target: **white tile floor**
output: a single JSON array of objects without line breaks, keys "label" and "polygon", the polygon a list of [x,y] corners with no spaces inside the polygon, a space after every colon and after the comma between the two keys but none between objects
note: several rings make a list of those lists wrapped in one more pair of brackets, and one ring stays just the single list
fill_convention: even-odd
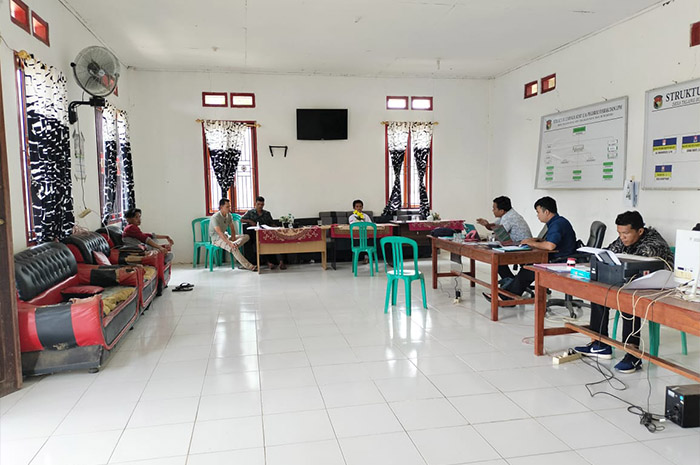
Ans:
[{"label": "white tile floor", "polygon": [[[258,274],[222,267],[212,272],[180,266],[174,270],[172,283],[194,282],[195,291],[182,293],[163,292],[98,374],[71,372],[26,380],[23,390],[0,399],[0,464],[5,465],[65,464],[204,465],[237,463],[249,465],[322,465],[593,464],[618,463],[700,465],[700,431],[665,423],[666,429],[651,435],[621,402],[608,396],[590,397],[583,384],[599,380],[600,375],[580,361],[553,367],[550,358],[532,356],[533,307],[502,309],[500,322],[489,321],[490,308],[481,296],[482,289],[460,284],[465,295],[459,306],[452,303],[454,279],[442,279],[440,290],[428,289],[429,310],[421,310],[418,290],[414,290],[413,317],[405,317],[403,303],[388,315],[383,313],[385,277],[369,277],[366,265],[354,279],[347,264],[324,273],[317,264]],[[629,387],[620,393],[600,384],[594,389],[612,391],[631,402],[646,404],[651,382],[650,406],[655,413],[662,410],[666,385],[691,382],[664,370],[646,366],[642,372],[622,377]],[[663,328],[661,353],[699,370],[700,343],[689,335],[690,355],[681,357],[678,332]],[[545,348],[551,353],[587,341],[581,336],[548,337]],[[422,270],[429,275],[429,261],[421,261]]]}]

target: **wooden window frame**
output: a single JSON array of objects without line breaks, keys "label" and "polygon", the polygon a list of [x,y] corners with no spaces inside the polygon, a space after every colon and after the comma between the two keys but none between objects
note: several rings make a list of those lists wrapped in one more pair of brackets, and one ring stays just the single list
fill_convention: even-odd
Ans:
[{"label": "wooden window frame", "polygon": [[[433,97],[431,96],[411,96],[410,110],[414,111],[433,111]],[[430,104],[428,108],[415,108],[413,107],[413,103],[415,99],[420,100],[428,100]]]},{"label": "wooden window frame", "polygon": [[[209,154],[205,136],[204,125],[202,124],[203,157],[205,188],[205,216],[210,216],[218,212],[218,205],[212,205],[210,199],[210,193],[211,189],[209,173],[210,169]],[[251,129],[251,162],[253,173],[253,200],[259,195],[259,171],[257,141],[257,127],[255,121],[235,121],[250,125]],[[237,203],[236,193],[233,186],[229,190],[227,198],[231,201],[232,207],[232,213],[242,214],[246,212],[237,208]]]},{"label": "wooden window frame", "polygon": [[31,173],[28,146],[28,134],[26,104],[26,94],[23,68],[22,61],[15,51],[14,57],[15,61],[15,73],[18,102],[18,115],[19,141],[20,156],[22,171],[22,184],[25,224],[25,236],[27,248],[37,244],[37,237],[35,231],[31,185]]},{"label": "wooden window frame", "polygon": [[[542,78],[541,80],[540,89],[540,93],[543,94],[552,91],[556,89],[556,73],[553,73]],[[549,85],[549,81],[554,78],[554,83],[550,88]]]},{"label": "wooden window frame", "polygon": [[[538,82],[537,80],[529,82],[524,85],[524,99],[526,99],[537,96],[539,91]],[[535,89],[532,93],[533,88],[533,85]]]},{"label": "wooden window frame", "polygon": [[[411,181],[411,169],[414,162],[411,156],[412,141],[410,131],[409,131],[402,173],[403,178],[402,201],[401,209],[414,209],[420,207],[420,198],[417,205],[410,202]],[[392,185],[390,185],[390,174],[393,169],[388,148],[388,128],[385,126],[385,204],[388,204]],[[433,184],[432,180],[433,164],[433,141],[431,136],[430,152],[426,172],[426,185],[429,201],[429,207],[432,211],[433,192],[432,189]]]},{"label": "wooden window frame", "polygon": [[[409,96],[387,96],[386,99],[386,109],[394,111],[395,110],[410,110],[409,100]],[[406,103],[404,108],[393,108],[389,107],[389,100],[402,100]]]},{"label": "wooden window frame", "polygon": [[[8,2],[10,10],[10,18],[12,22],[24,30],[31,35],[31,16],[29,7],[21,0],[11,0]],[[22,22],[14,16],[14,10],[13,6],[20,7],[18,8],[25,12],[26,22]]]},{"label": "wooden window frame", "polygon": [[[49,23],[42,18],[34,11],[31,12],[32,35],[42,42],[46,45],[50,47],[49,30]],[[38,34],[34,23],[39,23],[45,31],[45,38],[39,32]]]},{"label": "wooden window frame", "polygon": [[[205,107],[215,107],[219,108],[224,107],[228,107],[228,94],[225,92],[202,92],[202,106]],[[226,100],[224,104],[220,105],[212,104],[207,104],[206,101],[206,96],[223,96]]]},{"label": "wooden window frame", "polygon": [[[256,103],[255,94],[253,93],[232,93],[234,92],[230,93],[230,107],[233,108],[254,108],[256,107]],[[251,97],[252,99],[252,104],[250,105],[238,105],[234,104],[234,97],[240,97]]]}]

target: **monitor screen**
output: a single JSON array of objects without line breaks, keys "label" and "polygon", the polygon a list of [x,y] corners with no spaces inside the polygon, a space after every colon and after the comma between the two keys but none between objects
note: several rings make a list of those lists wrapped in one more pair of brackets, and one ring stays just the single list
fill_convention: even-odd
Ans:
[{"label": "monitor screen", "polygon": [[347,139],[347,129],[348,109],[297,109],[297,140],[343,140]]}]

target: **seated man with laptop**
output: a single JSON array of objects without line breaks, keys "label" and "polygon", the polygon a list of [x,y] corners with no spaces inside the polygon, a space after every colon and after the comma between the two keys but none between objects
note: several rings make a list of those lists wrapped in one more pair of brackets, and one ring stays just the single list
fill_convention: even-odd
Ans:
[{"label": "seated man with laptop", "polygon": [[[512,207],[510,198],[505,196],[500,196],[493,199],[492,212],[496,218],[494,223],[489,223],[485,218],[478,218],[476,222],[496,234],[498,242],[505,242],[497,237],[499,236],[504,238],[509,235],[510,240],[517,244],[524,240],[532,237],[531,231],[528,224],[520,214],[515,211]],[[512,281],[514,275],[509,266],[505,265],[498,266],[498,274],[502,278],[500,284],[506,285]]]},{"label": "seated man with laptop", "polygon": [[[576,252],[576,235],[569,221],[558,214],[556,202],[552,197],[542,197],[536,201],[534,205],[539,221],[547,225],[547,231],[543,239],[531,238],[522,240],[521,244],[537,249],[550,251],[550,261],[568,257]],[[502,287],[504,291],[520,296],[534,280],[535,273],[522,267],[512,282]],[[484,293],[484,297],[489,301],[493,298],[490,294]],[[507,301],[511,298],[501,297]]]},{"label": "seated man with laptop", "polygon": [[[665,261],[672,270],[674,258],[669,246],[662,236],[653,228],[644,226],[644,222],[640,213],[636,211],[628,211],[618,215],[615,221],[619,237],[606,248],[614,253],[623,253],[647,257],[658,257]],[[591,303],[590,329],[604,336],[608,336],[609,308],[595,303]],[[622,342],[638,348],[640,340],[639,333],[641,327],[641,319],[637,316],[631,317],[623,317],[623,323]],[[585,356],[607,359],[612,359],[612,347],[599,341],[593,341],[587,345],[575,347],[575,351]],[[622,373],[632,373],[642,368],[642,361],[628,352],[622,360],[615,365],[615,369]]]}]

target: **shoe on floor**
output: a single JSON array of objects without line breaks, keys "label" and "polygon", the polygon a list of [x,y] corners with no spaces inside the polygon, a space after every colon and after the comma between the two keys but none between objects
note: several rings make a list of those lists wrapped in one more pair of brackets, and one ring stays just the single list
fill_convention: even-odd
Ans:
[{"label": "shoe on floor", "polygon": [[287,266],[283,263],[285,262],[281,262],[279,265],[280,270],[286,270],[287,268]]},{"label": "shoe on floor", "polygon": [[620,362],[616,364],[614,368],[621,373],[627,374],[636,372],[637,370],[641,370],[642,366],[642,361],[630,354],[626,354],[624,358]]},{"label": "shoe on floor", "polygon": [[596,357],[602,359],[612,359],[612,347],[599,341],[593,341],[585,346],[574,347],[575,351],[585,356]]},{"label": "shoe on floor", "polygon": [[490,302],[492,301],[492,297],[490,293],[482,293],[482,294],[487,301]]},{"label": "shoe on floor", "polygon": [[504,288],[506,287],[513,282],[514,278],[508,277],[500,279],[499,282],[499,287]]}]

